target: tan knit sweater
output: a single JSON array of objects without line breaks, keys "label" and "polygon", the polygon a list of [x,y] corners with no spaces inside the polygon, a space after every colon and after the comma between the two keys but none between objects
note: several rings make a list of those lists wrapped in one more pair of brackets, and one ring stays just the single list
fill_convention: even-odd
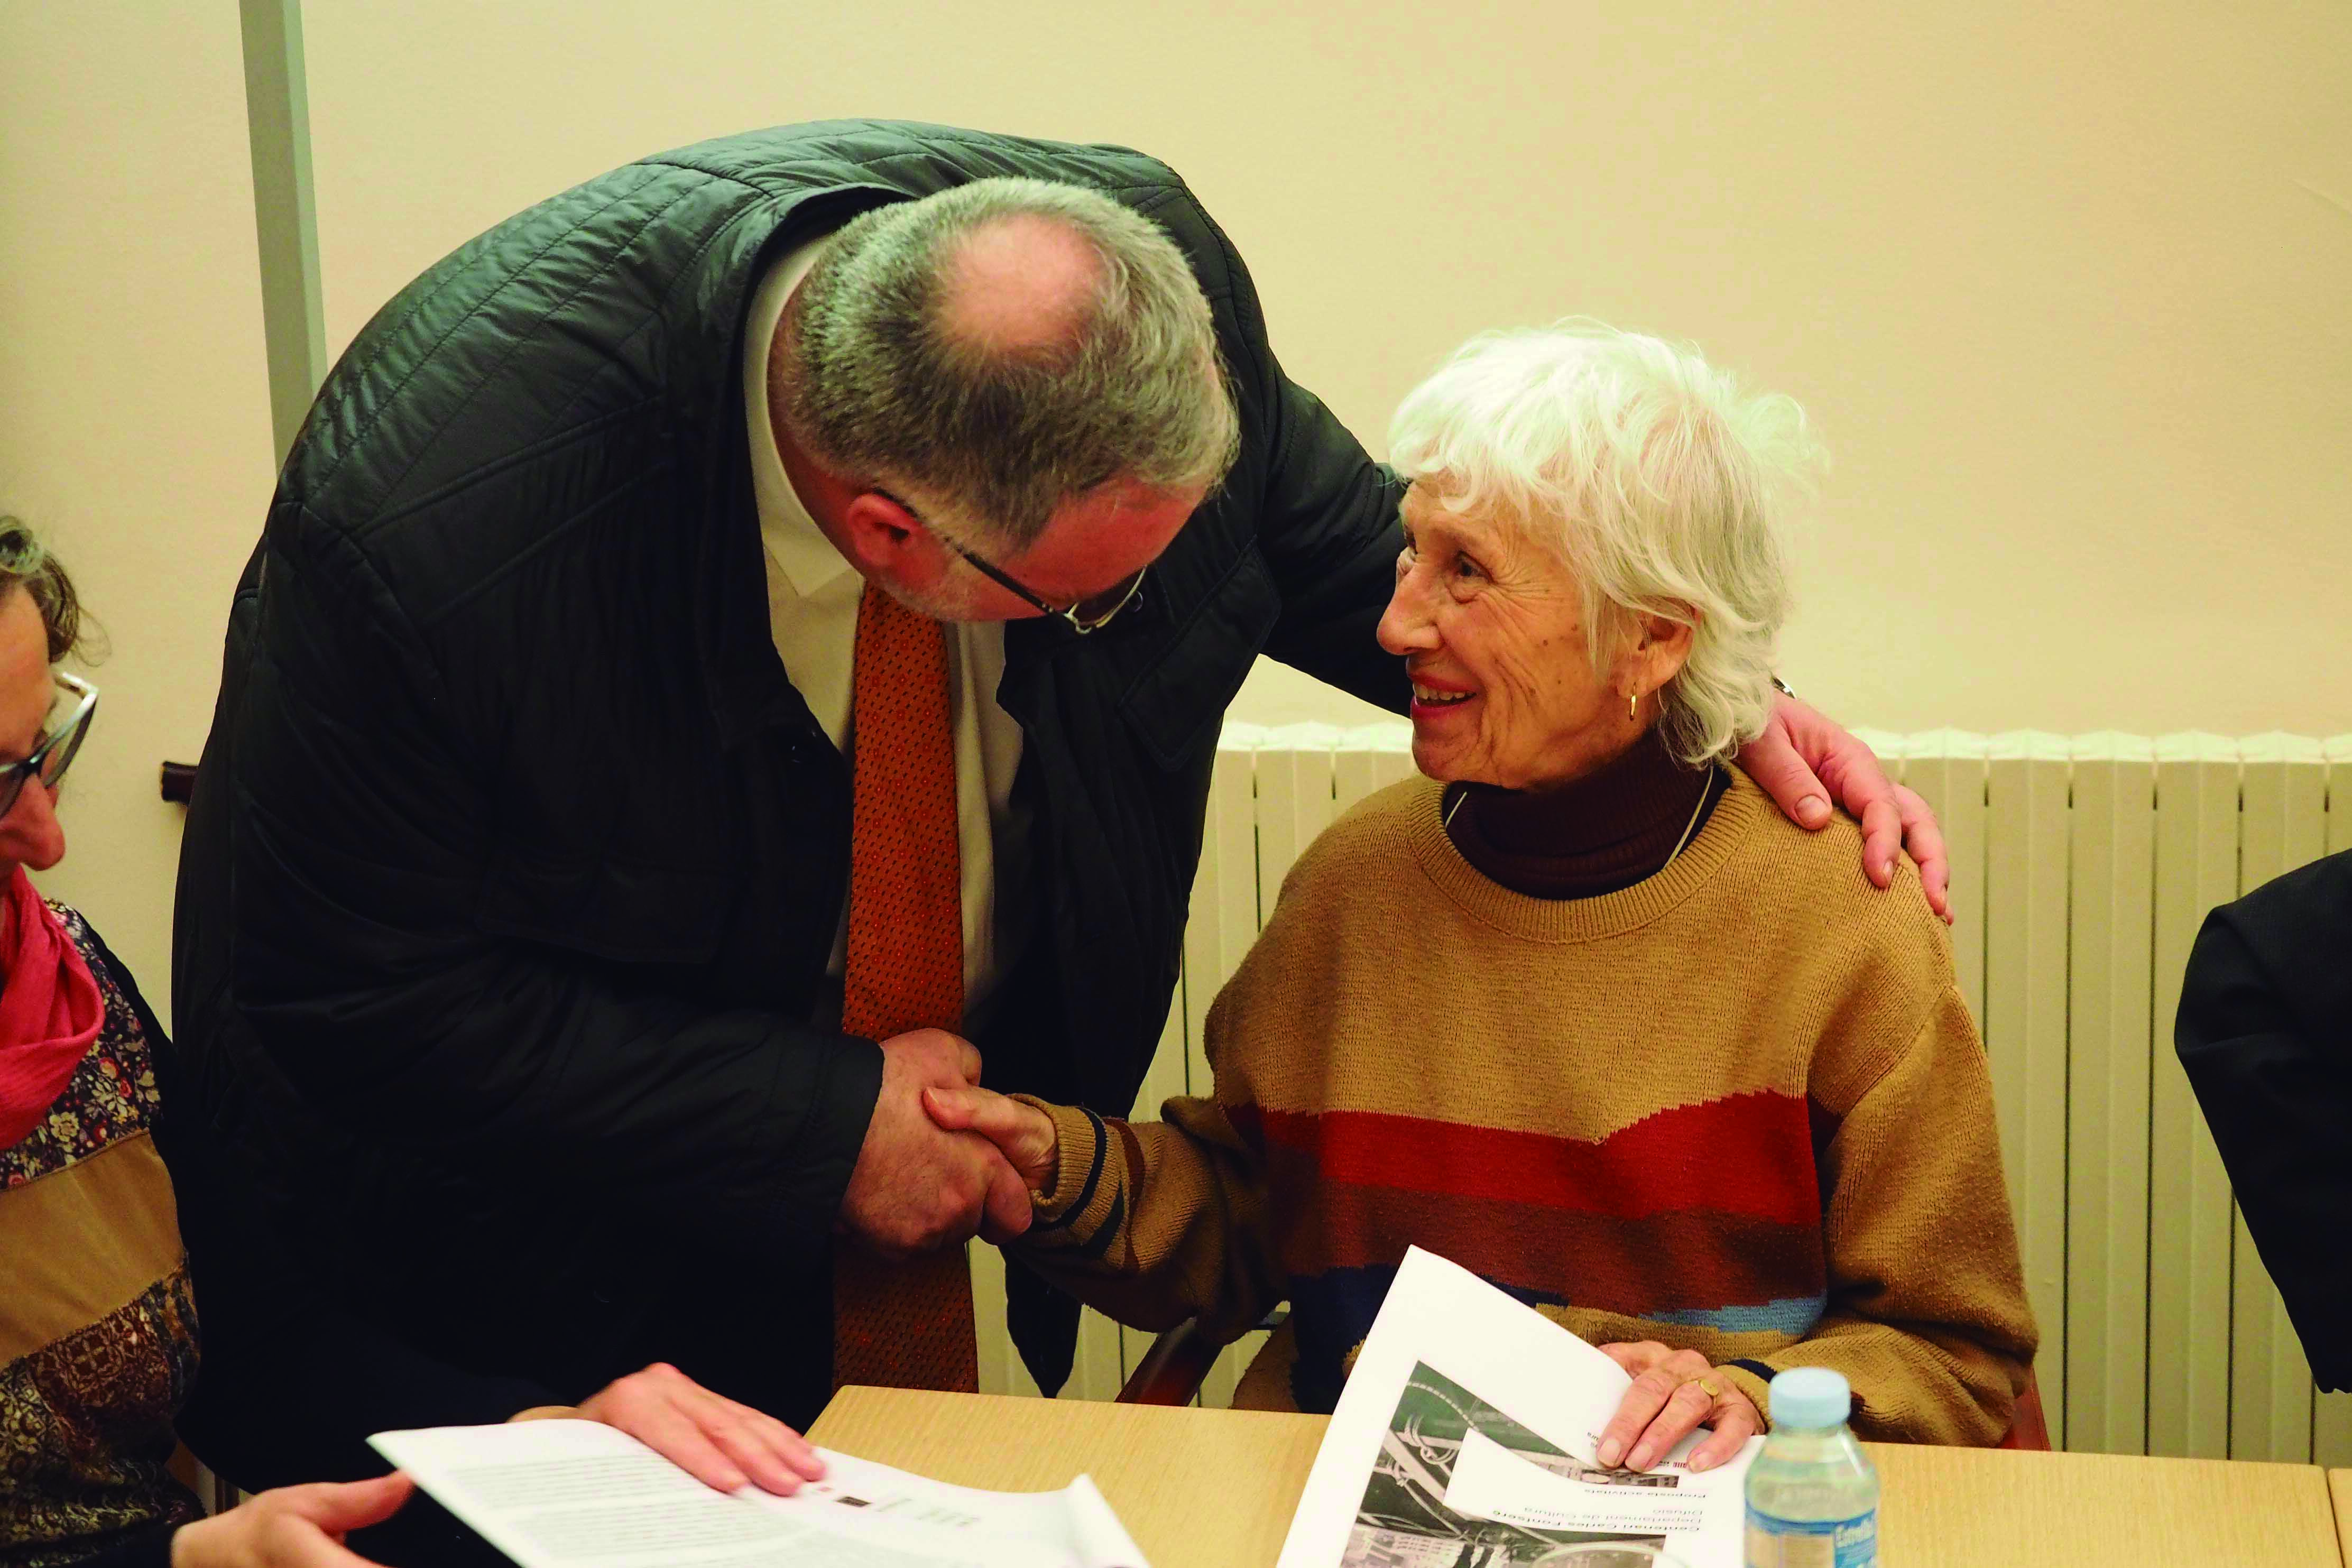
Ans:
[{"label": "tan knit sweater", "polygon": [[1417,1244],[1457,1260],[1593,1342],[1654,1340],[1703,1352],[1769,1415],[1769,1373],[1801,1363],[1836,1367],[1856,1391],[1856,1429],[1872,1437],[1989,1444],[2005,1433],[2036,1343],[2002,1178],[1985,1054],[1954,983],[1948,942],[1906,866],[1892,892],[1868,886],[1852,824],[1810,834],[1786,822],[1742,774],[1696,839],[1660,874],[1612,895],[1552,901],[1511,893],[1470,868],[1442,831],[1437,784],[1416,779],[1366,800],[1318,840],[1287,878],[1277,912],[1210,1014],[1214,1098],[1170,1100],[1161,1122],[1128,1124],[1055,1106],[1060,1168],[1021,1251],[1052,1279],[1124,1322],[1160,1329],[1197,1314],[1214,1336],[1234,1337],[1286,1298],[1293,1318],[1244,1384],[1248,1401],[1328,1410],[1407,1246]]}]

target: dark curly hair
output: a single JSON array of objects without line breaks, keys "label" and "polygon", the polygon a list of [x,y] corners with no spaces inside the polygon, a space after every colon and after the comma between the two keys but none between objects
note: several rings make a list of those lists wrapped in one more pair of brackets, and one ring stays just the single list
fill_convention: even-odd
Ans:
[{"label": "dark curly hair", "polygon": [[68,574],[28,524],[13,516],[0,516],[0,601],[19,584],[26,589],[42,616],[49,659],[54,664],[77,648],[82,639],[82,608]]}]

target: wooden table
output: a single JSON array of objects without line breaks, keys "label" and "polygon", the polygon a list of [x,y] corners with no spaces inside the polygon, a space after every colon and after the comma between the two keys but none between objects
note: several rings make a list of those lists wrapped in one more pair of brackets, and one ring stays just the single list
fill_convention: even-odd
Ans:
[{"label": "wooden table", "polygon": [[1153,1568],[1253,1568],[1274,1564],[1322,1437],[1325,1417],[852,1387],[839,1393],[808,1432],[814,1442],[957,1484],[1012,1491],[1065,1487],[1079,1472],[1091,1475]]},{"label": "wooden table", "polygon": [[[1155,1568],[1271,1568],[1325,1429],[1324,1417],[859,1388],[840,1393],[810,1431],[824,1445],[960,1484],[1011,1490],[1057,1489],[1080,1472],[1091,1474]],[[2345,1568],[2326,1475],[2314,1467],[1870,1445],[1884,1482],[1882,1558],[1894,1568]],[[2336,1472],[2334,1507],[2352,1521],[2352,1472]]]},{"label": "wooden table", "polygon": [[2310,1466],[2080,1454],[2060,1454],[1865,1444],[1881,1475],[1883,1560],[1898,1568],[1969,1568],[2002,1564],[2082,1568],[2105,1564],[2326,1568],[2341,1564],[2324,1473]]},{"label": "wooden table", "polygon": [[2352,1469],[2334,1469],[2327,1474],[2332,1493],[2340,1550],[2347,1564],[2352,1564]]}]

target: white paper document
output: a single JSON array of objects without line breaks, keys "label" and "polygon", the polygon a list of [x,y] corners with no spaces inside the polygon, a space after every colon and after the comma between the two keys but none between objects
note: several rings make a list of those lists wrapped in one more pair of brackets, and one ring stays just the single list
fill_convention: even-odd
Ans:
[{"label": "white paper document", "polygon": [[1082,1475],[1059,1492],[1008,1493],[956,1487],[822,1448],[828,1475],[787,1498],[747,1487],[732,1494],[718,1493],[625,1433],[596,1422],[547,1420],[490,1426],[435,1428],[378,1434],[370,1443],[446,1509],[524,1568],[1149,1568],[1091,1479]]},{"label": "white paper document", "polygon": [[1336,1408],[1280,1556],[1278,1568],[1740,1568],[1745,1475],[1762,1438],[1752,1438],[1732,1462],[1695,1475],[1685,1466],[1702,1428],[1646,1473],[1604,1468],[1595,1459],[1599,1439],[1633,1379],[1601,1351],[1458,1266],[1415,1247],[1401,1266]]}]

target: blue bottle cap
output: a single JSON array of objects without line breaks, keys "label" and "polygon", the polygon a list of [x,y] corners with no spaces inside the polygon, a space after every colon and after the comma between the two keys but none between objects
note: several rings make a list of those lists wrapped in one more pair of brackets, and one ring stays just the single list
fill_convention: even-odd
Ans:
[{"label": "blue bottle cap", "polygon": [[1802,1367],[1779,1373],[1770,1381],[1769,1392],[1769,1415],[1775,1427],[1827,1428],[1844,1423],[1851,1412],[1852,1398],[1849,1383],[1842,1373],[1826,1368]]}]

